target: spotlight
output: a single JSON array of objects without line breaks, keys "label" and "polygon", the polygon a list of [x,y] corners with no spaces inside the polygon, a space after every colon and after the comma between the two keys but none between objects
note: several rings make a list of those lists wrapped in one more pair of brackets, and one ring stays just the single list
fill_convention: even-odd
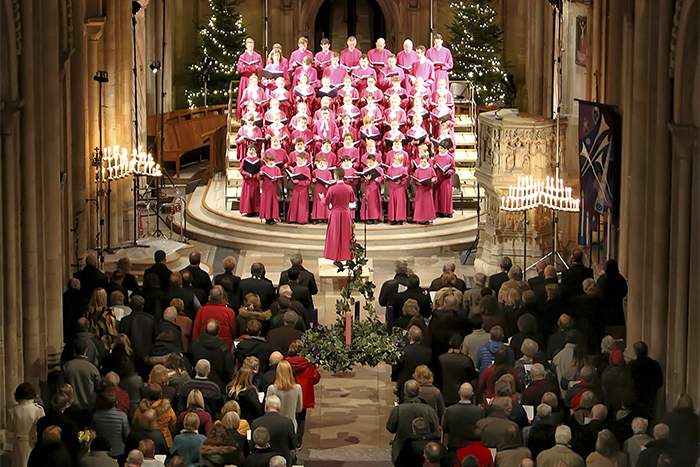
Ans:
[{"label": "spotlight", "polygon": [[93,78],[93,80],[97,81],[99,83],[105,83],[109,81],[108,74],[106,71],[98,70]]},{"label": "spotlight", "polygon": [[152,61],[149,66],[153,73],[156,74],[160,70],[161,66],[161,65],[160,61]]},{"label": "spotlight", "polygon": [[138,1],[134,0],[133,2],[132,0],[132,15],[135,15],[140,11],[142,7],[140,3]]}]

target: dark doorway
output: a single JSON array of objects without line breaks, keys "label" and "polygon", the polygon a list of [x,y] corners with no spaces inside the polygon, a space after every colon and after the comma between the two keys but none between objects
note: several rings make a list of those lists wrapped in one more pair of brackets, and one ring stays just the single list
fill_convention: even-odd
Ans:
[{"label": "dark doorway", "polygon": [[324,37],[330,38],[332,50],[339,52],[347,47],[346,40],[348,36],[353,35],[357,37],[358,41],[357,47],[364,52],[374,47],[377,38],[386,36],[386,22],[381,8],[376,0],[326,0],[320,7],[316,17],[313,41],[309,48],[315,51],[320,50],[320,40]]}]

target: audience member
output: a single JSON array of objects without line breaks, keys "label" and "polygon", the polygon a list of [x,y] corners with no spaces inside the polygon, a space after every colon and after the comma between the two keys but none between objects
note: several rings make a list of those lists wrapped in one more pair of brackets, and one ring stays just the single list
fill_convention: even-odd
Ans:
[{"label": "audience member", "polygon": [[189,412],[183,418],[182,425],[183,429],[173,439],[169,452],[171,456],[182,456],[188,465],[198,465],[200,458],[200,450],[207,437],[203,434],[199,433],[198,429],[201,424],[200,418],[195,412]]},{"label": "audience member", "polygon": [[508,280],[508,273],[512,265],[512,261],[509,257],[505,256],[501,260],[499,265],[500,271],[489,278],[488,287],[493,290],[495,295],[498,296],[499,291],[502,284]]},{"label": "audience member", "polygon": [[481,273],[477,273],[474,277],[474,287],[471,288],[463,293],[463,307],[468,314],[470,319],[479,312],[482,297],[481,292],[484,287],[485,287],[487,278],[485,274]]},{"label": "audience member", "polygon": [[194,378],[183,385],[179,395],[179,406],[185,407],[189,392],[195,389],[199,389],[204,398],[206,408],[209,413],[216,413],[221,407],[224,401],[222,395],[222,391],[219,384],[208,377],[211,373],[211,366],[209,361],[205,359],[201,359],[196,362],[195,370],[196,374]]},{"label": "audience member", "polygon": [[479,435],[476,432],[476,423],[484,417],[483,409],[472,402],[473,394],[473,389],[470,383],[465,383],[460,386],[459,395],[460,399],[458,403],[448,407],[445,412],[442,422],[442,428],[450,459],[454,459],[458,450],[468,443],[479,439]]},{"label": "audience member", "polygon": [[83,269],[75,273],[74,277],[80,281],[80,290],[86,300],[90,299],[97,288],[105,288],[108,283],[106,275],[97,268],[97,255],[91,254],[86,256],[85,261],[86,264]]},{"label": "audience member", "polygon": [[679,466],[694,466],[697,461],[699,455],[700,437],[700,417],[695,413],[693,401],[687,393],[682,393],[678,397],[672,411],[665,416],[664,422],[670,429],[671,439],[677,448],[680,459],[677,460]]},{"label": "audience member", "polygon": [[204,332],[208,321],[211,319],[217,320],[219,326],[218,337],[222,339],[230,349],[233,345],[233,339],[238,336],[236,322],[236,316],[233,310],[228,307],[223,287],[219,286],[213,286],[209,295],[209,301],[197,311],[193,326],[193,338],[195,339]]},{"label": "audience member", "polygon": [[126,443],[126,451],[131,452],[134,448],[138,448],[140,441],[147,439],[152,440],[155,444],[155,450],[156,454],[168,454],[168,445],[162,432],[158,428],[158,416],[153,409],[147,409],[142,414],[129,433]]},{"label": "audience member", "polygon": [[295,329],[295,323],[300,319],[296,312],[290,310],[284,313],[283,318],[284,325],[279,328],[271,330],[268,334],[266,339],[270,347],[271,351],[279,351],[285,358],[288,354],[289,346],[293,341],[300,339],[303,333],[297,329]]},{"label": "audience member", "polygon": [[296,443],[296,436],[293,421],[286,417],[282,416],[279,412],[281,408],[281,400],[275,395],[271,395],[266,398],[265,405],[265,413],[253,421],[251,425],[253,432],[259,427],[267,428],[270,438],[270,452],[283,456],[286,460],[288,465],[290,465],[294,457],[293,451],[298,447]]},{"label": "audience member", "polygon": [[475,382],[477,378],[477,374],[472,359],[461,351],[460,348],[463,342],[459,334],[454,334],[450,340],[450,348],[447,353],[440,355],[439,359],[441,379],[439,387],[441,390],[445,405],[449,406],[456,403],[460,400],[459,393],[459,389],[463,383],[471,382]]},{"label": "audience member", "polygon": [[489,342],[491,334],[486,332],[483,326],[483,316],[479,313],[475,314],[471,315],[469,319],[474,329],[471,334],[464,337],[461,348],[462,352],[471,358],[473,362],[475,362],[479,348]]},{"label": "audience member", "polygon": [[243,279],[241,279],[239,289],[239,296],[244,297],[249,293],[253,293],[260,297],[261,305],[261,310],[269,310],[271,305],[275,298],[275,293],[273,285],[270,281],[265,279],[264,275],[265,269],[263,264],[259,262],[256,262],[251,265],[251,277]]},{"label": "audience member", "polygon": [[236,374],[232,382],[227,386],[226,390],[227,398],[237,402],[240,408],[240,416],[250,424],[264,413],[262,404],[258,396],[258,392],[252,381],[253,375],[252,368],[243,365]]},{"label": "audience member", "polygon": [[633,467],[637,466],[640,453],[645,450],[648,443],[655,439],[647,434],[648,428],[648,420],[637,416],[632,422],[632,428],[634,435],[626,440],[624,443],[623,450],[627,455],[629,459],[629,465]]},{"label": "audience member", "polygon": [[65,444],[62,440],[62,433],[60,427],[53,425],[43,429],[41,443],[37,444],[31,452],[27,461],[26,467],[73,467],[73,460]]},{"label": "audience member", "polygon": [[62,296],[63,328],[63,342],[67,344],[71,343],[76,337],[76,329],[75,324],[79,318],[83,316],[87,303],[86,299],[81,291],[81,286],[80,281],[74,277],[69,280],[67,289]]},{"label": "audience member", "polygon": [[483,444],[490,448],[497,448],[503,444],[506,437],[506,433],[508,429],[515,429],[518,434],[518,438],[517,442],[522,445],[522,439],[519,426],[508,418],[512,410],[512,400],[507,397],[497,397],[489,404],[493,406],[492,411],[487,417],[480,420],[476,423],[476,429]]},{"label": "audience member", "polygon": [[432,350],[421,345],[422,331],[416,326],[409,328],[408,335],[409,343],[404,347],[404,351],[395,364],[392,364],[391,381],[396,382],[396,393],[400,401],[403,397],[403,389],[405,382],[412,378],[413,373],[419,365],[432,365]]},{"label": "audience member", "polygon": [[191,353],[193,360],[198,362],[204,360],[208,362],[214,362],[213,366],[210,365],[210,374],[208,379],[213,382],[222,390],[235,372],[235,364],[231,353],[231,349],[222,338],[218,337],[219,333],[219,322],[215,319],[209,319],[206,323],[203,333],[199,334],[192,342]]},{"label": "audience member", "polygon": [[595,452],[591,453],[586,459],[586,466],[605,467],[627,467],[628,464],[626,455],[620,451],[617,441],[611,431],[607,429],[604,429],[597,434],[596,448]]},{"label": "audience member", "polygon": [[[275,455],[270,446],[270,434],[267,428],[261,426],[255,429],[252,433],[252,440],[253,446],[250,454],[246,458],[243,464],[243,467],[268,467],[271,459],[276,456]],[[286,460],[283,456],[284,465],[286,466]]]},{"label": "audience member", "polygon": [[537,456],[536,461],[537,467],[561,467],[562,464],[571,467],[584,467],[585,463],[583,458],[572,450],[569,444],[571,440],[571,429],[565,425],[561,425],[556,428],[555,435],[555,446],[542,452]]},{"label": "audience member", "polygon": [[420,286],[420,280],[418,276],[414,274],[410,274],[407,279],[405,290],[395,293],[388,304],[393,306],[394,319],[398,318],[402,312],[403,304],[409,299],[413,299],[417,301],[420,309],[420,313],[424,318],[428,319],[432,314],[431,300],[429,295],[426,294]]},{"label": "audience member", "polygon": [[504,438],[501,444],[498,448],[495,460],[495,465],[501,467],[519,467],[522,460],[527,458],[529,460],[532,456],[531,451],[526,447],[522,445],[521,434],[519,428],[511,427],[505,429]]},{"label": "audience member", "polygon": [[144,278],[151,274],[155,274],[159,278],[160,288],[163,292],[167,292],[170,285],[170,278],[172,271],[166,266],[166,253],[162,250],[157,250],[154,254],[154,264],[144,271]]},{"label": "audience member", "polygon": [[260,322],[261,327],[259,335],[266,336],[270,328],[272,315],[271,310],[263,310],[261,307],[260,297],[252,293],[248,293],[243,300],[243,304],[238,310],[238,314],[236,318],[236,322],[239,335],[244,336],[246,332],[248,323],[253,320]]},{"label": "audience member", "polygon": [[225,467],[229,465],[242,465],[244,460],[242,449],[228,432],[227,428],[220,422],[216,422],[211,431],[204,441],[200,451],[200,466],[205,467]]},{"label": "audience member", "polygon": [[537,459],[540,453],[555,446],[555,434],[557,426],[551,420],[552,409],[549,405],[542,403],[537,406],[536,416],[532,424],[527,430],[527,438],[525,443],[530,450],[533,458]]}]

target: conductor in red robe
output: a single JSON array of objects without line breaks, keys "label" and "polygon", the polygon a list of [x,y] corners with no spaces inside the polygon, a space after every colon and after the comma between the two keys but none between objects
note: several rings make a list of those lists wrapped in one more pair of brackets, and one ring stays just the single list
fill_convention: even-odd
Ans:
[{"label": "conductor in red robe", "polygon": [[353,188],[343,182],[345,175],[345,171],[341,168],[336,168],[334,172],[334,178],[337,183],[329,188],[327,194],[322,196],[323,203],[330,208],[330,215],[325,239],[324,258],[334,261],[346,261],[352,259],[352,254],[350,250],[353,235],[352,222],[353,215],[349,208],[349,203],[355,202],[355,196]]}]

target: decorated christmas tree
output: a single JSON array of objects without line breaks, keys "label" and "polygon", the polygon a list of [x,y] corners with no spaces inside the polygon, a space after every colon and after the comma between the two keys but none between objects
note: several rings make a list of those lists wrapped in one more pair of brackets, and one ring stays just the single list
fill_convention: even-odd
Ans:
[{"label": "decorated christmas tree", "polygon": [[451,75],[454,80],[467,80],[472,82],[476,88],[477,97],[485,103],[493,104],[504,101],[506,97],[506,74],[502,66],[502,34],[501,29],[496,19],[496,12],[489,4],[491,0],[462,0],[450,2],[454,17],[450,30],[450,47],[454,60],[454,68]]},{"label": "decorated christmas tree", "polygon": [[185,92],[190,108],[204,106],[204,78],[208,74],[207,91],[207,105],[226,104],[229,98],[228,93],[230,81],[236,78],[236,66],[239,55],[245,50],[245,40],[247,33],[240,14],[236,12],[236,7],[242,0],[209,0],[212,11],[212,15],[199,32],[200,43],[197,50],[197,62],[188,67],[192,76],[192,82]]}]

